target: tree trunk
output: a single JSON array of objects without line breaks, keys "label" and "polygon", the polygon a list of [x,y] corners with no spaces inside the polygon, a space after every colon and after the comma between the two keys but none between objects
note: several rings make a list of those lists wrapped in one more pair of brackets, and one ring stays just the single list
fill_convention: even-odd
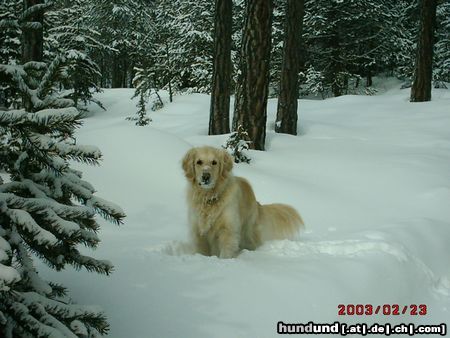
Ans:
[{"label": "tree trunk", "polygon": [[246,15],[242,40],[240,67],[240,75],[236,90],[233,123],[234,131],[240,125],[247,131],[251,141],[250,148],[258,150],[264,150],[265,144],[269,74],[269,63],[271,43],[272,0],[247,0],[246,7]]},{"label": "tree trunk", "polygon": [[120,88],[122,85],[122,79],[121,60],[121,56],[116,56],[116,54],[113,58],[112,71],[112,88]]},{"label": "tree trunk", "polygon": [[366,83],[366,87],[371,87],[373,84],[372,73],[369,69],[367,72]]},{"label": "tree trunk", "polygon": [[297,121],[298,117],[297,113],[299,85],[298,81],[298,77],[300,61],[300,47],[302,31],[304,10],[304,0],[287,0],[286,9],[284,33],[283,54],[283,60],[281,74],[279,96],[278,100],[277,115],[275,127],[275,132],[297,135]]},{"label": "tree trunk", "polygon": [[215,15],[214,40],[213,77],[211,93],[210,115],[209,128],[209,135],[225,134],[230,132],[229,120],[230,110],[230,96],[231,76],[232,66],[231,62],[232,8],[232,0],[216,0]]},{"label": "tree trunk", "polygon": [[[43,58],[43,21],[44,11],[40,10],[26,17],[22,30],[22,64],[30,61],[36,61],[40,62]],[[45,2],[42,0],[24,0],[24,11],[26,11],[35,5],[43,4]],[[37,23],[36,27],[31,28],[26,25],[32,23]]]},{"label": "tree trunk", "polygon": [[166,41],[165,46],[166,53],[167,71],[168,84],[169,94],[169,101],[172,102],[173,100],[172,80],[172,78],[171,61],[170,56],[170,51],[168,43]]},{"label": "tree trunk", "polygon": [[417,48],[415,67],[415,73],[411,93],[410,101],[413,102],[431,101],[432,73],[433,43],[433,38],[435,25],[437,0],[421,0],[421,20],[419,36]]},{"label": "tree trunk", "polygon": [[330,39],[331,53],[331,60],[328,73],[329,79],[331,83],[331,90],[334,97],[338,97],[343,95],[344,86],[342,76],[342,72],[343,66],[342,68],[341,58],[340,54],[341,54],[340,48],[339,34],[336,27],[336,30]]}]

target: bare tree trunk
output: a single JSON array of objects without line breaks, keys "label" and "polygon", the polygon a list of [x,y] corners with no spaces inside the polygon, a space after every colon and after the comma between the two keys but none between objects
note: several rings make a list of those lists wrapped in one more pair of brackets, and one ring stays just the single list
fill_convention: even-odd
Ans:
[{"label": "bare tree trunk", "polygon": [[165,45],[167,62],[167,73],[168,81],[169,97],[169,101],[172,102],[173,100],[172,80],[172,73],[170,56],[170,52],[168,43],[166,41]]},{"label": "bare tree trunk", "polygon": [[415,66],[415,72],[413,84],[411,90],[411,94],[410,101],[413,102],[431,101],[432,73],[433,45],[433,38],[435,25],[436,15],[437,0],[421,0],[421,22],[417,50]]},{"label": "bare tree trunk", "polygon": [[373,84],[372,74],[371,70],[368,70],[367,72],[366,83],[366,87],[371,87]]},{"label": "bare tree trunk", "polygon": [[[25,23],[22,29],[22,64],[30,61],[42,61],[43,55],[43,17],[44,13],[43,10],[39,10],[30,15],[25,18]],[[42,0],[24,0],[24,11],[26,11],[35,5],[43,4],[45,2]],[[32,28],[31,23],[36,23]]]},{"label": "bare tree trunk", "polygon": [[[24,23],[22,26],[22,63],[24,64],[30,61],[42,61],[43,57],[43,26],[44,10],[42,9],[34,12],[24,17]],[[42,0],[24,0],[23,3],[24,13],[35,5],[39,5],[45,2]],[[23,96],[22,104],[26,111],[31,112],[33,109],[33,103],[27,98]]]},{"label": "bare tree trunk", "polygon": [[229,120],[230,110],[230,96],[231,76],[232,66],[231,62],[232,8],[232,0],[216,0],[215,15],[214,47],[213,68],[213,78],[211,92],[210,117],[209,126],[209,135],[225,134],[230,132]]},{"label": "bare tree trunk", "polygon": [[299,88],[298,77],[300,61],[300,47],[302,31],[304,10],[304,0],[287,0],[286,9],[284,33],[283,54],[283,60],[281,74],[279,96],[278,100],[277,115],[275,127],[275,132],[297,135],[297,122],[298,116],[297,112],[298,104],[298,96]]},{"label": "bare tree trunk", "polygon": [[122,84],[121,73],[121,56],[119,55],[115,55],[113,56],[112,73],[112,88],[120,88]]},{"label": "bare tree trunk", "polygon": [[236,91],[233,124],[234,131],[240,125],[247,131],[251,141],[250,148],[258,150],[264,150],[265,146],[266,125],[269,76],[269,65],[271,42],[272,4],[272,0],[247,0],[246,7],[246,15],[242,41],[240,67],[240,74]]}]

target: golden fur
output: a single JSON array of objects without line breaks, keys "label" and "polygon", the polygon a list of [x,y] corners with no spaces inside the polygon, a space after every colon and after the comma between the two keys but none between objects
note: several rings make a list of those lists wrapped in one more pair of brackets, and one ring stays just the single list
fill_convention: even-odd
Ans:
[{"label": "golden fur", "polygon": [[253,191],[248,181],[243,178],[232,176],[233,158],[224,150],[206,146],[191,149],[185,155],[182,162],[182,166],[189,183],[188,194],[189,220],[191,227],[193,240],[197,252],[208,256],[213,255],[223,258],[235,257],[241,249],[253,250],[262,244],[265,240],[290,238],[295,235],[303,224],[302,219],[295,209],[287,205],[279,204],[262,205],[257,202]]}]

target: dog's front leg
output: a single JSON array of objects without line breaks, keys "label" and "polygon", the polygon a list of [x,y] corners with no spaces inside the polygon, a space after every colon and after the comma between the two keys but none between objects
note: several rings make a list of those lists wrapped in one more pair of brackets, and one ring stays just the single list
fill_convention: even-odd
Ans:
[{"label": "dog's front leg", "polygon": [[211,254],[210,246],[207,239],[205,235],[202,235],[198,233],[195,233],[194,236],[194,243],[196,248],[196,252],[206,256],[210,256]]},{"label": "dog's front leg", "polygon": [[232,258],[237,256],[239,249],[240,233],[233,228],[233,222],[228,222],[225,220],[220,223],[216,230],[217,250],[217,254],[219,258]]}]

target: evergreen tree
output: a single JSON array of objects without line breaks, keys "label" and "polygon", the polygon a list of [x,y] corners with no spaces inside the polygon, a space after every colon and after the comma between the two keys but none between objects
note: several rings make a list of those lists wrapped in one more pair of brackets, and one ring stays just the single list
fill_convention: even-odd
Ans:
[{"label": "evergreen tree", "polygon": [[[22,0],[6,0],[1,2],[0,3],[0,55],[0,64],[6,64],[15,65],[20,64],[21,54],[21,46],[20,42],[21,38],[21,32],[18,20],[18,17],[21,12],[22,4]],[[20,104],[21,99],[18,91],[14,87],[10,86],[5,76],[0,73],[0,107],[8,107],[12,106],[17,108]]]},{"label": "evergreen tree", "polygon": [[134,76],[134,68],[140,65],[140,60],[149,50],[149,35],[151,20],[150,12],[151,10],[151,2],[144,0],[116,0],[108,1],[94,0],[92,1],[82,0],[85,13],[86,22],[85,23],[88,28],[99,33],[99,41],[108,48],[95,53],[93,59],[99,66],[102,76],[101,87],[111,87],[116,88],[123,87],[131,87]]},{"label": "evergreen tree", "polygon": [[233,6],[232,10],[233,14],[232,19],[232,43],[231,50],[232,70],[232,74],[231,93],[235,93],[238,81],[240,71],[239,69],[241,54],[241,50],[242,34],[244,25],[245,5],[245,0],[233,0]]},{"label": "evergreen tree", "polygon": [[146,107],[149,100],[153,111],[162,108],[164,104],[160,96],[153,80],[154,74],[147,69],[136,68],[136,75],[133,80],[133,84],[136,89],[134,94],[132,98],[139,97],[139,100],[137,106],[138,110],[137,112],[137,116],[127,117],[126,120],[136,121],[135,124],[139,126],[143,126],[148,124],[151,120],[147,115],[147,111]]},{"label": "evergreen tree", "polygon": [[[82,173],[71,168],[68,161],[78,161],[89,164],[97,164],[102,155],[96,147],[76,145],[73,141],[74,129],[80,125],[80,114],[67,99],[58,98],[54,90],[54,79],[60,74],[63,61],[59,57],[47,67],[43,62],[30,61],[22,66],[0,65],[0,70],[32,105],[30,110],[0,110],[0,170],[8,175],[0,184],[0,334],[6,337],[19,336],[23,337],[84,336],[106,333],[108,328],[104,314],[98,310],[73,304],[66,296],[66,291],[62,286],[43,280],[33,264],[33,256],[40,258],[53,269],[61,270],[67,265],[107,274],[113,269],[111,263],[83,255],[77,250],[80,244],[94,248],[100,243],[97,234],[99,226],[95,218],[96,213],[115,223],[120,223],[124,216],[120,208],[94,195],[94,188],[80,177]],[[39,83],[36,89],[30,85]]]},{"label": "evergreen tree", "polygon": [[414,71],[415,53],[415,44],[417,39],[419,11],[418,1],[412,0],[398,0],[393,6],[391,12],[392,20],[392,24],[387,27],[392,41],[389,48],[385,53],[387,60],[387,69],[389,73],[404,81],[403,87],[410,87]]},{"label": "evergreen tree", "polygon": [[297,118],[298,120],[297,110],[299,90],[298,78],[300,62],[300,47],[302,32],[302,27],[304,10],[303,5],[303,0],[287,0],[285,19],[284,39],[283,48],[283,60],[280,84],[275,131],[295,135],[297,134]]},{"label": "evergreen tree", "polygon": [[445,82],[450,82],[450,2],[444,1],[437,6],[437,19],[436,40],[434,54],[433,79],[436,87],[445,87]]},{"label": "evergreen tree", "polygon": [[242,163],[240,162],[250,163],[251,159],[248,157],[247,152],[250,143],[248,133],[244,130],[242,126],[238,126],[237,130],[231,134],[223,148],[228,150],[233,157],[235,163]]},{"label": "evergreen tree", "polygon": [[381,71],[395,68],[402,64],[401,58],[408,59],[411,42],[402,15],[409,6],[408,0],[396,2],[386,1],[363,0],[347,1],[307,0],[305,4],[305,38],[307,53],[307,67],[321,74],[314,79],[323,78],[322,84],[325,96],[330,91],[335,97],[355,91],[359,85],[362,77],[366,77],[366,86],[370,86],[372,82],[372,76]]},{"label": "evergreen tree", "polygon": [[35,255],[54,269],[61,270],[67,265],[107,274],[113,269],[111,263],[80,254],[79,245],[95,248],[100,241],[97,235],[99,225],[94,217],[98,214],[115,223],[121,223],[125,215],[119,207],[94,195],[94,187],[81,178],[81,172],[71,168],[68,161],[77,161],[89,164],[97,164],[102,155],[97,148],[77,145],[74,141],[74,131],[80,124],[80,115],[72,100],[60,97],[58,91],[66,73],[67,61],[64,56],[58,56],[48,65],[43,61],[43,16],[47,5],[41,2],[28,0],[23,8],[21,29],[23,37],[22,56],[24,64],[0,64],[0,75],[22,96],[24,108],[11,110],[4,108],[0,109],[0,171],[5,175],[0,181],[0,336],[5,337],[94,337],[107,332],[108,326],[105,316],[101,311],[88,307],[76,305],[68,298],[64,287],[42,279],[33,262]]},{"label": "evergreen tree", "polygon": [[153,42],[155,61],[155,74],[162,76],[165,88],[175,91],[209,92],[210,90],[212,76],[211,72],[212,68],[213,33],[212,31],[214,15],[212,11],[213,8],[209,2],[190,0],[177,1],[167,0],[157,0],[154,7],[154,29]]},{"label": "evergreen tree", "polygon": [[45,55],[45,60],[51,60],[60,55],[64,55],[67,61],[66,74],[64,81],[62,85],[66,91],[66,97],[72,99],[78,109],[85,109],[87,102],[94,102],[103,108],[102,104],[94,98],[93,94],[101,91],[100,86],[101,73],[98,65],[92,57],[109,50],[109,48],[100,42],[100,33],[94,29],[88,26],[86,15],[86,4],[84,0],[78,0],[73,2],[69,5],[63,0],[55,1],[50,11],[46,15],[46,33],[44,37]]},{"label": "evergreen tree", "polygon": [[250,147],[257,150],[264,150],[265,144],[269,74],[269,65],[271,38],[272,0],[248,0],[246,4],[246,12],[244,28],[241,46],[241,50],[240,72],[238,86],[236,91],[233,124],[234,131],[240,124],[248,132],[251,142]]},{"label": "evergreen tree", "polygon": [[410,102],[416,102],[431,101],[432,72],[434,35],[436,15],[437,0],[421,0],[421,11],[420,30],[417,47],[417,54],[416,58],[414,79],[411,91]]},{"label": "evergreen tree", "polygon": [[229,120],[230,108],[231,66],[232,16],[232,0],[216,0],[215,9],[215,21],[213,69],[210,110],[209,135],[221,134],[225,134],[230,132]]},{"label": "evergreen tree", "polygon": [[273,0],[273,10],[272,23],[271,44],[270,63],[269,78],[269,97],[278,97],[280,88],[279,83],[282,70],[284,41],[285,31],[284,33],[286,18],[286,12],[287,0]]},{"label": "evergreen tree", "polygon": [[139,100],[137,106],[138,110],[137,112],[137,116],[129,117],[126,118],[127,120],[134,121],[137,126],[143,126],[148,125],[151,120],[147,115],[146,108],[146,102],[143,91],[141,92],[139,96]]}]

